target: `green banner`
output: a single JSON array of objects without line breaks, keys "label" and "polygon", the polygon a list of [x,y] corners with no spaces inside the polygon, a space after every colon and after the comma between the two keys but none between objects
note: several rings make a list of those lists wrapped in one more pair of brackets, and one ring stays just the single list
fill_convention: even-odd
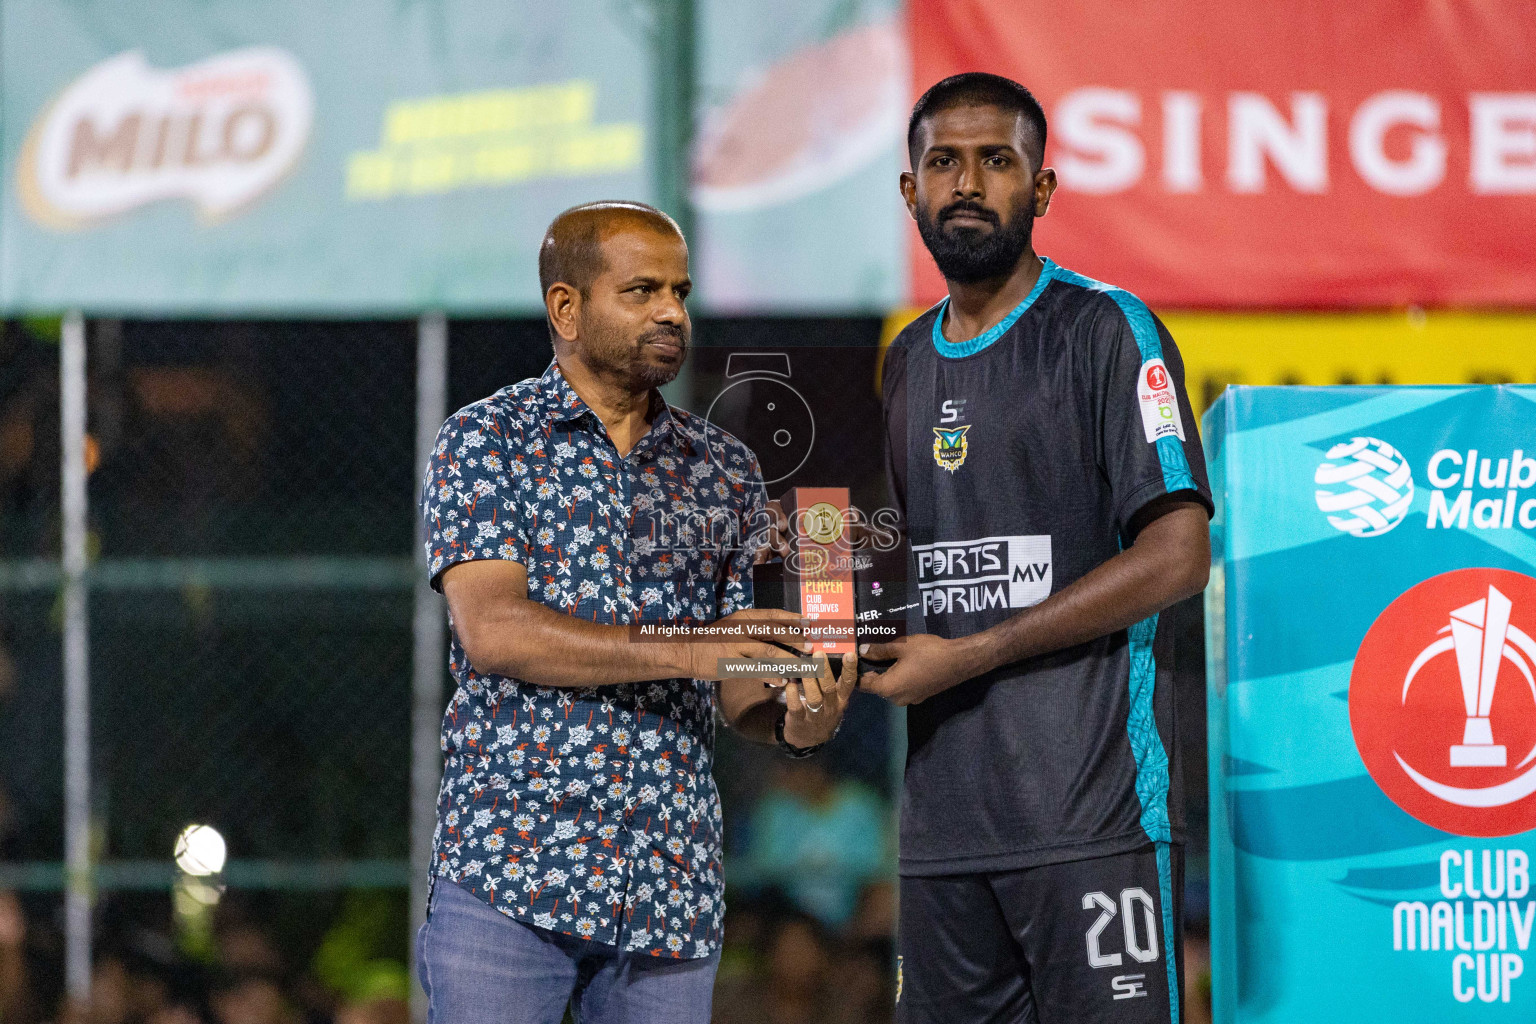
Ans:
[{"label": "green banner", "polygon": [[0,5],[4,190],[0,219],[0,305],[11,312],[81,307],[91,312],[133,314],[388,314],[435,308],[463,311],[529,311],[539,308],[535,250],[550,217],[570,205],[602,197],[651,198],[648,141],[652,75],[643,5],[597,0],[414,3],[371,0],[320,4],[283,0],[13,2]]},{"label": "green banner", "polygon": [[[716,311],[881,312],[903,300],[906,220],[896,187],[909,90],[906,49],[896,0],[784,0],[768,18],[757,7],[723,0],[504,0],[356,0],[319,4],[285,0],[0,0],[0,143],[4,188],[0,214],[0,308],[14,313],[79,308],[101,315],[400,315],[433,308],[459,313],[537,312],[536,247],[551,217],[573,204],[605,197],[660,201],[659,173],[687,164],[693,173],[691,231],[700,308]],[[659,91],[691,53],[697,77],[694,144],[685,162],[661,146],[680,146],[687,117],[660,105],[690,91]]]}]

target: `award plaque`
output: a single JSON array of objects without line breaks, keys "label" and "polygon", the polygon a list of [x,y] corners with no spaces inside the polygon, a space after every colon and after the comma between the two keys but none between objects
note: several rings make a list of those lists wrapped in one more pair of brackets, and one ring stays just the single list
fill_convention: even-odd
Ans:
[{"label": "award plaque", "polygon": [[793,487],[780,501],[788,521],[792,548],[784,563],[783,606],[811,620],[807,628],[814,644],[813,651],[830,655],[851,653],[855,650],[854,627],[856,618],[852,547],[848,534],[850,499],[849,488]]}]

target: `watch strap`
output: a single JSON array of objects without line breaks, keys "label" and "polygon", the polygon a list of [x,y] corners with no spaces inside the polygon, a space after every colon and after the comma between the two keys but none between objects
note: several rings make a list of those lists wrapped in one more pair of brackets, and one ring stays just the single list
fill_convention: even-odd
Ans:
[{"label": "watch strap", "polygon": [[786,715],[782,714],[777,717],[775,728],[775,735],[776,745],[791,758],[807,758],[820,750],[824,743],[820,743],[804,748],[798,747],[788,742],[784,735]]}]

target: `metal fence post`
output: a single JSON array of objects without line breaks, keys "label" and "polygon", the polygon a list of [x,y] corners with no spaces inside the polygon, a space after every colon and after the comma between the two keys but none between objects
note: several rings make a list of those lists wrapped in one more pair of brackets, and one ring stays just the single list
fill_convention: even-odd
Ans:
[{"label": "metal fence post", "polygon": [[655,0],[652,42],[654,63],[652,80],[655,126],[651,140],[651,156],[657,205],[673,216],[690,243],[695,225],[691,197],[691,164],[695,114],[697,17],[696,0]]},{"label": "metal fence post", "polygon": [[[653,0],[651,34],[653,61],[652,88],[655,127],[651,135],[650,152],[656,205],[674,217],[689,245],[697,251],[696,224],[691,197],[691,165],[696,103],[696,51],[698,18],[696,0]],[[691,411],[695,399],[690,361],[685,361],[677,378],[662,390],[667,400]],[[700,302],[695,296],[691,307],[696,310]]]},{"label": "metal fence post", "polygon": [[89,637],[86,574],[88,554],[86,428],[87,391],[86,330],[83,313],[72,310],[63,320],[60,343],[61,388],[63,631],[64,716],[64,778],[66,986],[69,997],[84,1001],[91,987],[93,881],[90,809],[90,724]]},{"label": "metal fence post", "polygon": [[[413,687],[410,824],[411,910],[410,960],[414,968],[416,931],[425,920],[432,842],[436,819],[436,801],[442,766],[439,732],[443,706],[443,679],[446,657],[444,610],[441,601],[426,583],[426,555],[417,524],[414,554],[418,569],[414,598],[413,629]],[[423,474],[441,424],[447,415],[448,326],[443,313],[427,313],[418,322],[417,367],[416,470]],[[426,1021],[425,995],[419,985],[411,985],[412,1020]]]}]

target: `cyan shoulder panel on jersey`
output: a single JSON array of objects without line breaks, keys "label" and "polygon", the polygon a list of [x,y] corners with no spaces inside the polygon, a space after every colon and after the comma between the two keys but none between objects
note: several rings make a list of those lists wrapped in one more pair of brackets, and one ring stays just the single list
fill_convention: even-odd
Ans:
[{"label": "cyan shoulder panel on jersey", "polygon": [[[1149,309],[1138,297],[1119,287],[1097,281],[1052,263],[1055,278],[1065,283],[1104,293],[1118,306],[1130,326],[1143,363],[1156,359],[1163,359],[1161,341],[1155,322]],[[1181,444],[1176,436],[1163,436],[1156,443],[1166,492],[1197,489]]]}]

